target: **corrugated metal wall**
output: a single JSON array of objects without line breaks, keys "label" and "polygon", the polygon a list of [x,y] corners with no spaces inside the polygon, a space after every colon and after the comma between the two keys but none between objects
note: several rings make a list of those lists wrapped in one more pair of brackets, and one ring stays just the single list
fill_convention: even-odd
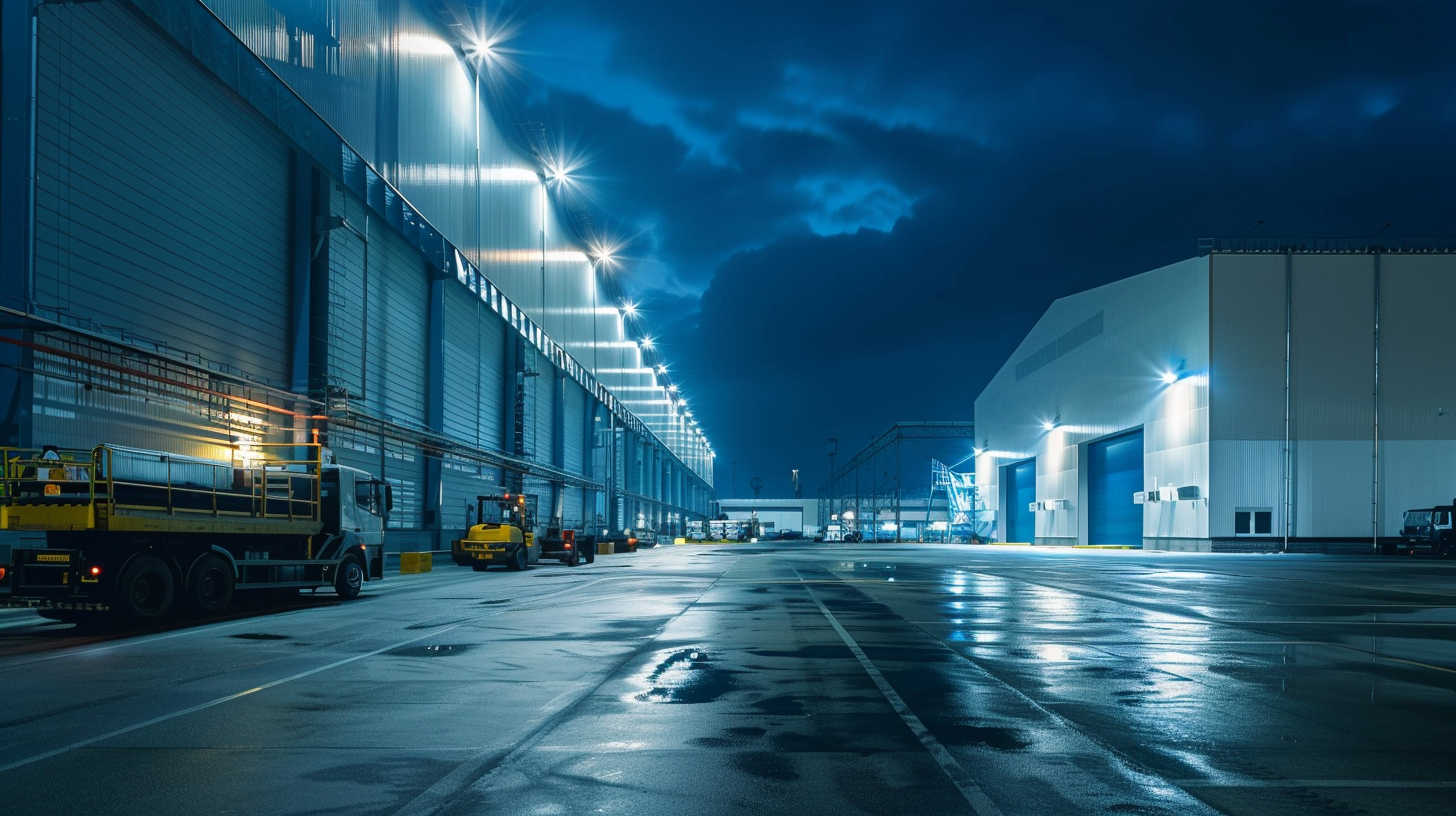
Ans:
[{"label": "corrugated metal wall", "polygon": [[[1030,456],[1036,457],[1036,499],[1057,501],[1056,508],[1036,512],[1036,540],[1042,543],[1088,543],[1089,509],[1086,450],[1090,442],[1138,427],[1144,428],[1144,489],[1159,485],[1197,485],[1207,490],[1208,473],[1209,282],[1207,257],[1192,258],[1056,300],[976,400],[977,480],[987,501],[999,503],[1006,493],[997,486],[1006,464]],[[1143,507],[1143,536],[1206,544],[1208,516],[1203,502],[1168,502]],[[1009,518],[1021,508],[997,506],[997,519],[1005,536]],[[1169,384],[1162,376],[1171,372],[1179,379]]]},{"label": "corrugated metal wall", "polygon": [[[477,95],[474,74],[458,52],[459,34],[441,25],[438,9],[420,0],[383,4],[288,4],[258,0],[204,0],[230,29],[332,124],[337,130],[492,281],[593,375],[623,397],[667,400],[664,384],[645,364],[620,317],[618,300],[600,282],[577,237],[559,217],[534,152],[550,149],[515,121],[497,121],[486,87]],[[679,405],[628,406],[650,427],[704,478],[712,479],[705,447],[695,435],[672,432]]]},{"label": "corrugated metal wall", "polygon": [[38,10],[36,140],[36,298],[42,311],[66,322],[90,325],[201,358],[212,368],[243,373],[260,382],[284,385],[287,376],[289,295],[287,274],[288,154],[283,140],[269,124],[222,88],[163,37],[119,4],[43,4]]},{"label": "corrugated metal wall", "polygon": [[1450,503],[1456,495],[1456,378],[1450,376],[1449,351],[1452,347],[1451,305],[1456,302],[1456,256],[1448,255],[1382,255],[1381,390],[1381,489],[1380,522],[1383,535],[1397,535],[1404,509]]},{"label": "corrugated metal wall", "polygon": [[[311,330],[326,339],[325,382],[348,395],[349,408],[408,429],[427,427],[430,282],[418,221],[397,218],[400,200],[373,180],[366,209],[359,165],[308,112],[261,70],[198,7],[149,1],[138,4],[43,4],[39,10],[37,145],[37,297],[44,311],[77,323],[105,316],[100,331],[260,383],[292,388],[293,316],[307,311],[289,288],[306,272],[307,254],[294,252],[311,228],[307,188],[296,212],[292,182],[319,171],[336,175],[314,210],[345,217],[352,227],[327,230],[326,304]],[[408,196],[433,223],[576,358],[567,369],[597,369],[602,384],[665,400],[666,393],[570,232],[559,222],[534,158],[508,139],[477,100],[470,75],[422,2],[400,0],[397,20],[387,4],[287,4],[250,0],[216,0],[207,4]],[[238,407],[208,401],[206,385],[169,392],[128,387],[93,392],[66,384],[70,375],[43,354],[37,360],[35,436],[88,445],[103,439],[224,457],[231,443],[269,429],[281,435],[289,420],[240,416]],[[503,449],[503,318],[481,305],[473,276],[445,282],[443,430],[452,440],[487,449]],[[584,422],[596,400],[534,348],[529,357],[527,452],[537,460],[585,473]],[[426,522],[425,458],[418,446],[334,426],[328,437],[340,460],[386,476],[395,484],[394,528],[418,528]],[[464,498],[500,484],[497,470],[447,458],[441,470],[442,524],[452,524]],[[674,405],[641,409],[668,443],[681,448],[681,409]],[[569,488],[556,501],[563,517],[578,522],[590,514],[582,489]],[[535,483],[546,512],[552,492]],[[291,154],[305,162],[297,176],[290,172]]]}]

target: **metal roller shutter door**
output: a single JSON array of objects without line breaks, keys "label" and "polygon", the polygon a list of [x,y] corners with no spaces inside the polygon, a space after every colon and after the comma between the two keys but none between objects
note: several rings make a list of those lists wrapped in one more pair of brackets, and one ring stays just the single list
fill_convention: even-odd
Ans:
[{"label": "metal roller shutter door", "polygon": [[556,417],[556,400],[555,391],[559,387],[554,367],[538,352],[528,348],[531,370],[537,372],[536,376],[530,378],[530,391],[533,403],[531,414],[535,420],[526,437],[536,462],[552,463],[552,443]]},{"label": "metal roller shutter door", "polygon": [[505,324],[492,310],[482,310],[481,317],[477,362],[480,385],[480,398],[477,404],[478,421],[480,429],[481,447],[492,450],[506,450],[502,437],[502,394],[504,390],[504,350]]},{"label": "metal roller shutter door", "polygon": [[583,492],[581,487],[567,486],[563,488],[563,511],[562,515],[563,527],[569,529],[583,529]]},{"label": "metal roller shutter door", "polygon": [[1089,544],[1097,545],[1142,545],[1142,507],[1133,503],[1133,494],[1143,489],[1143,432],[1138,430],[1088,445]]},{"label": "metal roller shutter door", "polygon": [[575,381],[564,379],[563,422],[563,467],[571,473],[585,475],[585,435],[586,393]]},{"label": "metal roller shutter door", "polygon": [[168,40],[118,3],[41,4],[37,21],[35,296],[42,312],[66,317],[98,318],[107,325],[203,359],[209,367],[228,369],[271,384],[285,384],[289,357],[287,264],[288,158],[286,143],[274,129]]},{"label": "metal roller shutter door", "polygon": [[1004,513],[1006,520],[1006,531],[1005,540],[1012,542],[1033,542],[1035,535],[1035,514],[1028,506],[1036,500],[1035,469],[1035,460],[1031,459],[1005,467],[1003,472],[1006,483],[1006,494],[1008,505]]},{"label": "metal roller shutter door", "polygon": [[523,492],[528,495],[533,495],[537,497],[537,523],[544,526],[550,521],[554,514],[552,485],[548,482],[535,478],[526,478],[523,482]]},{"label": "metal roller shutter door", "polygon": [[388,440],[384,441],[382,458],[380,441],[377,437],[347,428],[333,428],[329,434],[329,444],[339,464],[355,467],[377,476],[383,471],[386,480],[392,485],[394,504],[388,522],[389,529],[418,529],[422,526],[423,470],[424,457],[416,447]]},{"label": "metal roller shutter door", "polygon": [[[477,358],[479,354],[482,304],[474,294],[457,282],[447,281],[445,285],[444,308],[444,324],[443,431],[449,437],[479,447],[482,437],[479,425],[479,403],[483,390]],[[491,387],[498,391],[499,383],[492,383]]]},{"label": "metal roller shutter door", "polygon": [[442,463],[442,499],[441,510],[442,528],[452,540],[457,533],[466,529],[467,518],[471,524],[480,522],[475,516],[476,498],[481,495],[497,495],[503,491],[499,478],[499,470],[495,468],[483,468],[472,462],[447,456]]},{"label": "metal roller shutter door", "polygon": [[382,418],[411,427],[425,427],[426,323],[428,312],[428,283],[425,265],[420,255],[392,230],[371,219],[368,244],[366,316],[367,330],[365,402],[369,409]]}]

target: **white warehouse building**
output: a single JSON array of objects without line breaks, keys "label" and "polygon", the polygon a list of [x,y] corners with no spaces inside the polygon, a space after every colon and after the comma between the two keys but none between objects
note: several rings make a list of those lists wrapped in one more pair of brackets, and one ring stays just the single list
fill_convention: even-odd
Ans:
[{"label": "white warehouse building", "polygon": [[1404,509],[1449,503],[1456,494],[1456,378],[1449,373],[1456,346],[1450,307],[1456,303],[1456,255],[1445,250],[1238,250],[1203,255],[1055,300],[975,401],[977,481],[996,521],[995,539],[1043,544],[1128,545],[1177,550],[1370,550],[1383,538],[1398,536]]}]

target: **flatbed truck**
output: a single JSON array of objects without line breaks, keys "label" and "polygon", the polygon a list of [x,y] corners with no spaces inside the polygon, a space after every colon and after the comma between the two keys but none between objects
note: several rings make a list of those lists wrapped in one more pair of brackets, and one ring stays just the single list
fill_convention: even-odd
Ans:
[{"label": "flatbed truck", "polygon": [[109,444],[80,450],[0,448],[0,530],[44,534],[46,547],[15,547],[7,564],[0,564],[0,606],[29,607],[57,620],[79,620],[105,612],[124,619],[158,619],[178,610],[211,615],[228,609],[235,591],[331,587],[344,599],[356,598],[366,580],[382,578],[385,519],[393,502],[389,484],[363,471],[325,461],[325,448],[317,443],[256,446],[281,455],[243,465]]}]

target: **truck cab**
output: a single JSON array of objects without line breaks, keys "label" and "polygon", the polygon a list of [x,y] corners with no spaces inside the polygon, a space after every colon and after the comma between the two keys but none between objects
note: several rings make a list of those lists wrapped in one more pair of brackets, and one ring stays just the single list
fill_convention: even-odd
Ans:
[{"label": "truck cab", "polygon": [[[386,519],[393,506],[391,485],[357,468],[340,465],[324,465],[320,482],[321,516],[324,532],[352,539],[370,555],[370,577],[382,577],[382,556]],[[375,556],[381,566],[377,574],[374,567]]]},{"label": "truck cab", "polygon": [[1407,510],[1404,515],[1401,532],[1402,542],[1412,556],[1419,551],[1426,551],[1441,557],[1450,557],[1456,550],[1456,532],[1453,528],[1453,519],[1456,515],[1456,504]]}]

